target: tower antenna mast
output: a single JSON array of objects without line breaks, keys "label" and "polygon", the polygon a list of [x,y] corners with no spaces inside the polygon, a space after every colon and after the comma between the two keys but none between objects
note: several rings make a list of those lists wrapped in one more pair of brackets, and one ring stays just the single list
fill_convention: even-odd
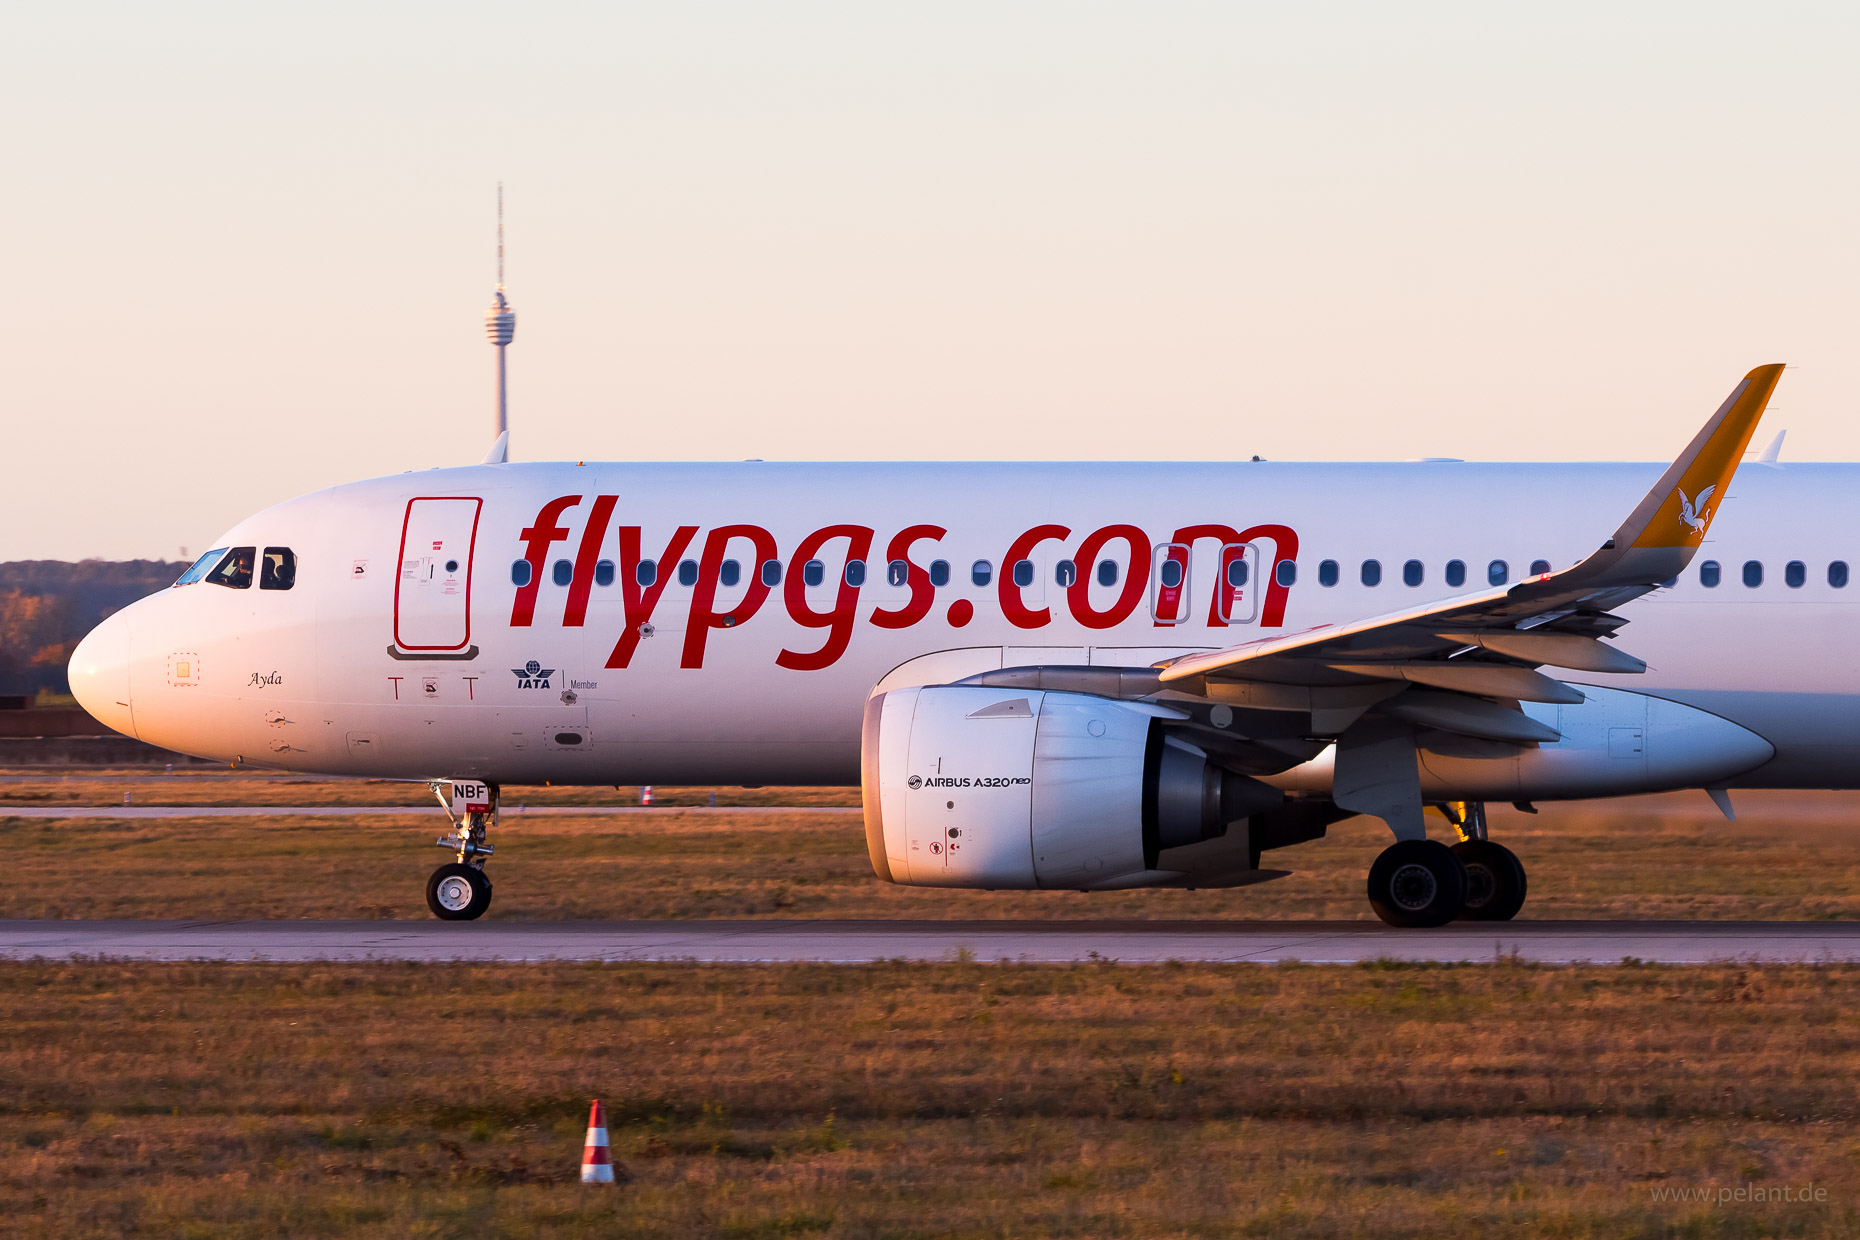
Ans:
[{"label": "tower antenna mast", "polygon": [[508,459],[507,367],[506,351],[514,336],[517,316],[505,296],[504,271],[504,257],[503,185],[499,181],[497,189],[497,286],[492,305],[486,316],[487,336],[496,349],[497,355],[494,432],[496,438],[491,455],[500,462]]}]

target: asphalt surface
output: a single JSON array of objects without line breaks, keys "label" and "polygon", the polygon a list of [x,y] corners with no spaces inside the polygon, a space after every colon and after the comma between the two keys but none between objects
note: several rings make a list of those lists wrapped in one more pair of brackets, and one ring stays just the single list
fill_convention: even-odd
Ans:
[{"label": "asphalt surface", "polygon": [[0,959],[122,959],[164,961],[511,961],[872,962],[886,959],[1137,963],[1170,961],[1352,963],[1383,958],[1445,962],[1481,962],[1509,956],[1540,963],[1619,962],[1626,958],[1663,963],[1860,961],[1860,923],[1559,922],[1463,923],[1433,930],[1395,930],[1374,922],[1050,921],[856,921],[504,922],[484,921],[0,921]]}]

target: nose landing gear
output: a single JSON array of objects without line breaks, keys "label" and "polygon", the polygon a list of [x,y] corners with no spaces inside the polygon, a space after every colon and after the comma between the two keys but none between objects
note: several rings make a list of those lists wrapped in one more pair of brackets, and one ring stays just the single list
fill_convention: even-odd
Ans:
[{"label": "nose landing gear", "polygon": [[[484,870],[485,861],[495,852],[493,846],[486,842],[487,829],[496,821],[498,786],[472,780],[433,780],[430,786],[453,822],[454,832],[436,841],[436,845],[455,852],[457,860],[439,866],[429,877],[425,891],[428,907],[436,917],[446,920],[473,920],[483,915],[492,901],[492,885]],[[450,798],[440,790],[449,787]]]}]

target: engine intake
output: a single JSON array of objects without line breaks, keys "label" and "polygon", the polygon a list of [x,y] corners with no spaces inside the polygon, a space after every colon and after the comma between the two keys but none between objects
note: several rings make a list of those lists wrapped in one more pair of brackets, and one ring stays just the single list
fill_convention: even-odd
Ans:
[{"label": "engine intake", "polygon": [[[948,685],[899,689],[872,697],[867,705],[863,741],[863,788],[868,846],[875,873],[884,880],[907,885],[982,888],[1092,888],[1168,881],[1183,871],[1162,853],[1219,840],[1233,823],[1283,803],[1283,793],[1261,782],[1223,769],[1167,725],[1184,718],[1163,706],[1066,692]],[[1247,869],[1245,841],[1239,842],[1240,869]]]}]

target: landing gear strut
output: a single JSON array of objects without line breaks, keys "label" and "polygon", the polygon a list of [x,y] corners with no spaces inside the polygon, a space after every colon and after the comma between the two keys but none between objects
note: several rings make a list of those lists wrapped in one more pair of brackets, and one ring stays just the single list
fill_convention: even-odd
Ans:
[{"label": "landing gear strut", "polygon": [[[492,901],[492,885],[484,870],[485,861],[494,853],[494,847],[485,841],[488,828],[496,821],[498,786],[470,780],[433,780],[430,786],[453,822],[454,832],[436,841],[437,846],[453,851],[457,860],[439,866],[428,879],[426,890],[428,907],[436,917],[446,920],[473,920],[483,915]],[[448,798],[442,787],[450,790]]]}]

